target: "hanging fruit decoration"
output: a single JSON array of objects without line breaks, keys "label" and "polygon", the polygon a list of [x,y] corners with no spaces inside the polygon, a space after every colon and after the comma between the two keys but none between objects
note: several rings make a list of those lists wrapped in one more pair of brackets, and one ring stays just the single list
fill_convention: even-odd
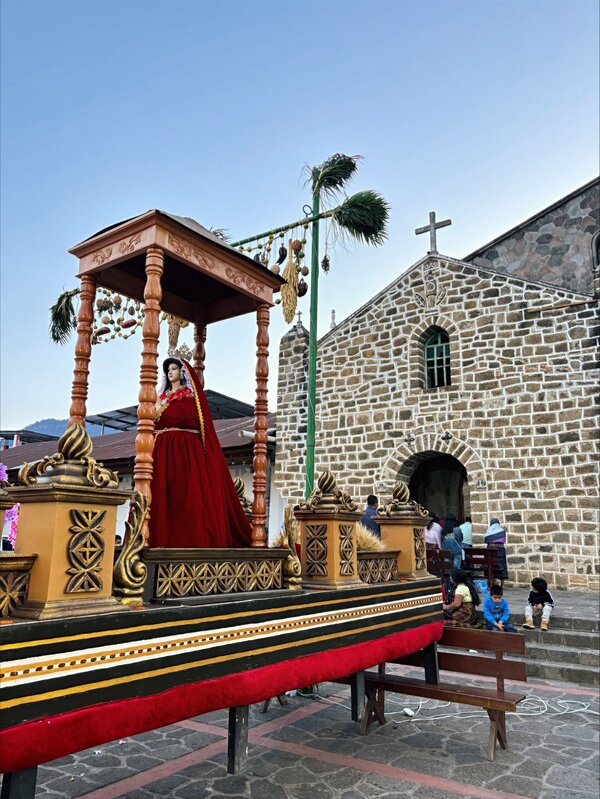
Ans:
[{"label": "hanging fruit decoration", "polygon": [[[92,332],[92,344],[102,343],[118,337],[126,339],[135,333],[136,329],[142,325],[143,319],[143,307],[141,303],[125,299],[120,295],[116,294],[102,287],[98,289],[99,296],[96,301],[95,314]],[[124,308],[127,301],[129,306]]]},{"label": "hanging fruit decoration", "polygon": [[298,270],[294,260],[295,250],[294,245],[298,245],[302,248],[301,242],[297,241],[290,241],[289,248],[288,260],[282,276],[287,282],[281,287],[282,308],[284,317],[287,323],[291,323],[294,317],[297,305],[298,291]]},{"label": "hanging fruit decoration", "polygon": [[324,273],[329,273],[330,269],[330,259],[327,253],[326,253],[323,258],[321,262],[321,267]]},{"label": "hanging fruit decoration", "polygon": [[[304,263],[309,223],[297,224],[283,231],[277,231],[267,234],[265,238],[258,238],[251,242],[235,245],[238,252],[250,254],[254,261],[270,269],[273,273],[282,275],[286,282],[282,287],[280,297],[274,300],[275,304],[281,304],[285,320],[290,323],[294,320],[298,298],[304,296],[308,290],[308,284],[298,276],[307,277],[310,269]],[[286,247],[285,242],[286,236],[291,236]],[[302,237],[298,235],[298,230],[302,230]]]}]

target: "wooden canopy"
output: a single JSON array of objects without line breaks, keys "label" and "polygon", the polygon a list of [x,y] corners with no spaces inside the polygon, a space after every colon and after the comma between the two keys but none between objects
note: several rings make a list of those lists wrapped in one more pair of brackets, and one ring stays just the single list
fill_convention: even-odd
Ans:
[{"label": "wooden canopy", "polygon": [[278,291],[284,281],[281,277],[229,245],[191,218],[177,216],[154,209],[131,219],[123,221],[102,230],[68,250],[79,259],[79,276],[95,275],[96,283],[140,302],[144,302],[145,276],[145,254],[149,247],[158,247],[164,252],[161,309],[189,321],[207,324],[254,311],[259,303],[273,304],[273,293]]},{"label": "wooden canopy", "polygon": [[251,312],[256,314],[257,329],[256,392],[254,429],[252,546],[265,546],[267,439],[268,327],[273,295],[285,281],[281,277],[232,247],[191,218],[175,216],[156,209],[105,228],[68,251],[78,258],[81,284],[74,372],[69,423],[85,425],[95,292],[101,286],[143,303],[142,351],[134,475],[136,489],[145,495],[151,509],[151,489],[160,313],[164,311],[193,323],[195,346],[193,364],[203,384],[206,331],[208,324]]}]

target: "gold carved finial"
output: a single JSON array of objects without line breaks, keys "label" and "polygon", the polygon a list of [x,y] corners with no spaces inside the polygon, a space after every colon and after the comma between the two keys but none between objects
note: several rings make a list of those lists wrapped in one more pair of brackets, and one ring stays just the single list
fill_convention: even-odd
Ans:
[{"label": "gold carved finial", "polygon": [[136,491],[132,495],[128,518],[125,524],[125,531],[122,549],[114,566],[113,575],[113,594],[124,604],[134,606],[141,605],[144,585],[147,575],[147,567],[140,557],[140,553],[145,544],[143,525],[147,513],[148,505],[147,497],[140,492]]},{"label": "gold carved finial", "polygon": [[294,516],[293,505],[287,505],[284,510],[284,529],[283,533],[284,541],[284,545],[291,551],[283,565],[284,583],[290,590],[300,590],[302,586],[301,565],[296,549],[296,544],[299,538],[298,523]]},{"label": "gold carved finial", "polygon": [[79,424],[73,424],[67,428],[58,441],[58,452],[61,453],[65,460],[80,460],[91,455],[93,449],[91,439],[85,428]]},{"label": "gold carved finial", "polygon": [[410,494],[408,486],[403,481],[399,481],[395,486],[392,493],[392,500],[398,503],[408,503],[410,498]]},{"label": "gold carved finial", "polygon": [[354,512],[358,510],[358,506],[353,501],[349,494],[337,488],[336,480],[331,471],[326,469],[319,476],[317,483],[317,487],[313,489],[311,495],[299,507],[300,510],[320,511],[349,511]]},{"label": "gold carved finial", "polygon": [[115,472],[96,462],[91,455],[93,447],[89,434],[83,426],[77,423],[69,426],[58,442],[58,452],[33,463],[24,463],[19,472],[18,477],[19,484],[31,486],[41,483],[52,483],[91,486],[95,488],[117,488],[118,478]]},{"label": "gold carved finial", "polygon": [[252,504],[246,496],[246,490],[244,480],[240,477],[236,477],[233,482],[241,505],[245,512],[252,510]]},{"label": "gold carved finial", "polygon": [[428,512],[425,508],[415,501],[410,499],[410,492],[408,486],[403,481],[399,481],[394,487],[391,500],[378,510],[378,515],[384,515],[390,517],[412,516],[416,515],[424,518],[428,516]]}]

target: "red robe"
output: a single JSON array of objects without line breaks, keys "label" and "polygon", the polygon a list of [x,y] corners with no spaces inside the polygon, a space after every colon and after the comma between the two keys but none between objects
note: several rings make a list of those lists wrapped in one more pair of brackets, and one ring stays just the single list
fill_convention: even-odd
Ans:
[{"label": "red robe", "polygon": [[216,434],[205,395],[191,367],[186,364],[199,400],[204,424],[205,446],[202,441],[200,420],[193,392],[186,388],[181,389],[170,396],[155,425],[156,435],[153,453],[153,471],[148,543],[150,547],[245,547],[251,544],[251,527],[243,511]]}]

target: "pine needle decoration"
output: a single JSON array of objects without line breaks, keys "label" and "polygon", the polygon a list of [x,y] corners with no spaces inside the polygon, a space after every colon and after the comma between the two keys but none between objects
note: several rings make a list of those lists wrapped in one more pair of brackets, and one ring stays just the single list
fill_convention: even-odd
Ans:
[{"label": "pine needle decoration", "polygon": [[355,534],[357,550],[360,551],[369,551],[373,552],[380,551],[384,551],[385,547],[381,540],[374,535],[370,530],[360,523],[356,524],[356,534]]}]

